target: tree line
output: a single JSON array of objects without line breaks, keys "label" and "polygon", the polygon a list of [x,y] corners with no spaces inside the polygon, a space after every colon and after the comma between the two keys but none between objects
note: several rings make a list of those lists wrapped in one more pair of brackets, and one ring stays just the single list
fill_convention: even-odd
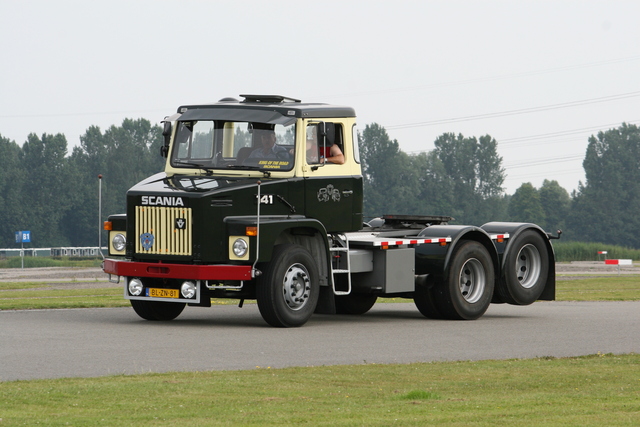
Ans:
[{"label": "tree line", "polygon": [[[436,139],[433,150],[414,155],[402,151],[397,140],[391,140],[383,126],[374,123],[366,126],[359,136],[365,192],[364,215],[370,218],[386,214],[442,215],[456,218],[452,223],[481,225],[490,221],[535,222],[551,233],[561,228],[567,240],[598,242],[640,248],[640,218],[635,214],[640,206],[640,132],[637,126],[625,124],[590,137],[583,164],[587,180],[571,195],[555,181],[545,180],[540,188],[524,182],[511,196],[504,193],[505,170],[498,152],[498,142],[490,136],[466,137],[460,134],[446,133]],[[0,248],[16,247],[15,231],[30,230],[33,237],[30,247],[97,246],[100,221],[109,214],[125,212],[126,191],[137,182],[163,169],[164,159],[159,155],[162,142],[162,129],[145,119],[125,119],[121,126],[113,126],[103,131],[95,126],[90,126],[69,155],[65,135],[30,134],[22,146],[0,135]],[[102,175],[102,219],[98,207],[99,173]]]},{"label": "tree line", "polygon": [[[67,155],[68,147],[65,135],[31,134],[21,147],[16,143],[0,136],[0,247],[9,248],[16,247],[15,231],[30,230],[32,237],[30,247],[97,246],[100,227],[99,208],[99,182],[98,175],[102,175],[102,206],[103,218],[112,213],[125,212],[126,192],[132,185],[146,177],[162,170],[164,163],[159,154],[162,141],[161,126],[153,126],[145,119],[125,119],[121,126],[113,126],[103,132],[97,126],[91,126],[80,138],[80,145],[73,148],[71,154]],[[107,243],[103,236],[102,243]]]},{"label": "tree line", "polygon": [[534,222],[552,234],[561,229],[565,240],[595,242],[640,248],[640,179],[640,131],[637,126],[623,123],[620,127],[603,131],[589,138],[583,165],[586,179],[571,195],[554,180],[545,180],[540,188],[536,188],[530,183],[523,183],[512,196],[505,194],[502,186],[505,176],[502,160],[497,151],[497,141],[488,135],[476,138],[446,133],[436,138],[434,150],[416,155],[410,155],[400,150],[398,141],[390,139],[385,129],[377,124],[367,125],[360,136],[365,192],[365,216],[375,217],[386,213],[444,215],[456,218],[450,223],[481,225],[490,221]]}]

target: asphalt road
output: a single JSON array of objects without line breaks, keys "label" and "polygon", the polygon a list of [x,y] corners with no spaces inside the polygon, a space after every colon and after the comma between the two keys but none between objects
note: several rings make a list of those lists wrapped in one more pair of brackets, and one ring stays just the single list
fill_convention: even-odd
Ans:
[{"label": "asphalt road", "polygon": [[640,352],[640,302],[540,302],[524,307],[493,305],[481,319],[474,321],[453,321],[431,320],[422,317],[412,303],[379,303],[367,314],[361,316],[315,315],[303,328],[281,329],[267,327],[254,304],[245,305],[242,309],[231,306],[215,306],[211,308],[187,308],[178,319],[167,323],[143,321],[130,308],[15,311],[0,311],[0,381],[66,377],[84,377],[152,372],[244,369],[371,363],[400,363],[457,360],[524,358],[543,356],[565,357],[598,353],[619,353]]}]

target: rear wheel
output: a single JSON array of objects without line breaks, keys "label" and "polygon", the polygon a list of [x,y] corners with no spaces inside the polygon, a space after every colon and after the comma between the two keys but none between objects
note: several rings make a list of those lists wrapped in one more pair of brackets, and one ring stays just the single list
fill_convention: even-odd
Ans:
[{"label": "rear wheel", "polygon": [[536,301],[544,290],[549,272],[549,260],[547,247],[543,238],[540,234],[532,230],[527,230],[518,235],[511,243],[511,247],[505,259],[504,281],[500,283],[497,290],[500,298],[505,302],[518,305],[527,305]]},{"label": "rear wheel", "polygon": [[433,300],[443,317],[447,319],[474,320],[482,316],[489,307],[493,293],[495,276],[493,263],[490,254],[483,245],[475,241],[468,241],[461,244],[452,255],[447,272],[447,280],[442,283],[438,283],[432,288]]},{"label": "rear wheel", "polygon": [[184,309],[186,305],[185,303],[174,303],[157,301],[129,300],[135,312],[142,318],[146,320],[157,321],[167,321],[172,320],[179,316]]},{"label": "rear wheel", "polygon": [[318,268],[311,254],[303,246],[291,244],[283,244],[275,247],[273,253],[271,262],[267,265],[264,274],[259,277],[256,292],[258,307],[263,318],[269,325],[277,327],[296,327],[301,326],[307,322],[315,310],[319,296]]},{"label": "rear wheel", "polygon": [[372,294],[353,293],[348,295],[339,295],[335,297],[336,309],[337,314],[361,315],[369,311],[373,306],[377,300],[377,296]]}]

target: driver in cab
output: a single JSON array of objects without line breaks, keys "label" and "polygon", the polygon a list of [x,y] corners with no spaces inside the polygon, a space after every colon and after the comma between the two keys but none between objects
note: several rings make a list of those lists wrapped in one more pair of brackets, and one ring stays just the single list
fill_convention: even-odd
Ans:
[{"label": "driver in cab", "polygon": [[337,144],[329,143],[331,145],[323,146],[318,146],[317,129],[317,125],[311,125],[307,127],[306,134],[306,153],[307,163],[311,164],[324,163],[344,164],[345,160],[342,151]]},{"label": "driver in cab", "polygon": [[256,135],[262,146],[251,152],[248,158],[253,159],[287,159],[289,156],[287,150],[283,147],[276,144],[276,135],[273,130],[257,129],[253,132],[259,133]]}]

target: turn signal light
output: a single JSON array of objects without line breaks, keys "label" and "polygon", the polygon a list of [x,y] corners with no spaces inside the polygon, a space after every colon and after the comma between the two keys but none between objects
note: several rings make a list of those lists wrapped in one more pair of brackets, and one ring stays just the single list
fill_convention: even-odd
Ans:
[{"label": "turn signal light", "polygon": [[245,232],[246,236],[257,236],[257,227],[249,227],[251,226],[247,227]]},{"label": "turn signal light", "polygon": [[103,229],[107,231],[109,231],[113,230],[113,225],[111,221],[104,221],[103,225]]}]

